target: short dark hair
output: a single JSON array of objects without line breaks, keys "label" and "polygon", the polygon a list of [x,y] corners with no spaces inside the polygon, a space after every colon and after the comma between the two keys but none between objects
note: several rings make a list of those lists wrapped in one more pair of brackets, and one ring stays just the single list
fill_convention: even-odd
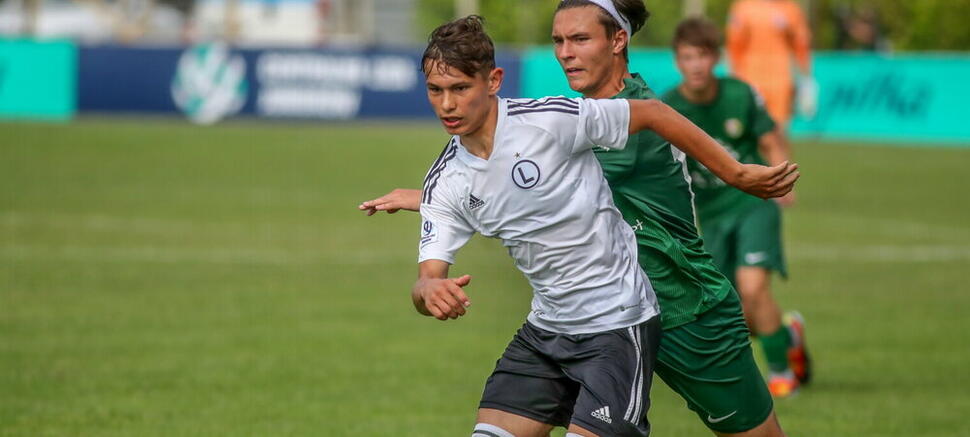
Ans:
[{"label": "short dark hair", "polygon": [[679,23],[674,33],[672,43],[672,47],[675,51],[679,45],[684,44],[709,50],[718,54],[721,46],[721,33],[715,24],[706,18],[698,17],[692,17],[686,19]]},{"label": "short dark hair", "polygon": [[[643,0],[611,0],[618,12],[630,22],[631,28],[631,35],[627,35],[630,38],[641,29],[642,29],[651,14],[646,8]],[[599,11],[599,23],[604,26],[607,38],[613,38],[616,34],[622,28],[615,18],[612,17],[609,12],[597,4],[589,0],[563,0],[557,7],[556,12],[567,9],[589,6],[595,6]],[[628,47],[624,47],[623,55],[628,61]]]},{"label": "short dark hair", "polygon": [[422,59],[422,71],[427,74],[432,62],[436,62],[441,72],[448,67],[455,68],[469,76],[474,76],[481,73],[487,74],[495,67],[494,44],[484,29],[484,18],[477,15],[472,15],[456,19],[440,26],[433,31],[429,37],[427,46]]}]

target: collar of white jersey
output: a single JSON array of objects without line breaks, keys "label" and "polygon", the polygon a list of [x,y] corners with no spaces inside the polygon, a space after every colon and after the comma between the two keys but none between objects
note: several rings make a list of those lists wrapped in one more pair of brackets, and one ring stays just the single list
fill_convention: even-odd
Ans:
[{"label": "collar of white jersey", "polygon": [[475,169],[482,170],[486,168],[488,163],[498,150],[501,144],[500,139],[501,133],[506,123],[508,99],[499,97],[498,100],[498,113],[496,119],[496,125],[493,137],[493,146],[489,161],[474,155],[469,152],[461,141],[461,138],[457,135],[453,137],[457,146],[457,157],[466,165]]}]

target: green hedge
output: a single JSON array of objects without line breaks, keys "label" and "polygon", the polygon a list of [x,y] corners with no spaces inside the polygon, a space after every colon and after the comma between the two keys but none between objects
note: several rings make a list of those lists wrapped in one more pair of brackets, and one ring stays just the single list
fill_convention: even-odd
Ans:
[{"label": "green hedge", "polygon": [[[819,49],[836,49],[838,40],[838,14],[840,10],[861,11],[867,9],[875,10],[887,46],[897,50],[970,50],[970,26],[965,25],[966,17],[970,15],[970,0],[802,0],[803,5],[808,5],[815,37],[814,46]],[[558,0],[480,0],[480,13],[487,18],[489,32],[497,43],[510,45],[548,44],[553,11]],[[633,38],[634,46],[667,46],[677,22],[682,18],[682,1],[674,0],[653,1],[648,0],[647,4],[652,16],[645,29]],[[436,25],[454,17],[454,0],[419,0],[419,20],[422,40]],[[725,23],[732,0],[706,0],[707,15],[720,26]]]}]

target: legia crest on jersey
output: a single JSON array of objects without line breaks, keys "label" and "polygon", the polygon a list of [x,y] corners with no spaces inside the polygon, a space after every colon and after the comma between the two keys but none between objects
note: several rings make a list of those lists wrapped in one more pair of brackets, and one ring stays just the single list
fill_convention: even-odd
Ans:
[{"label": "legia crest on jersey", "polygon": [[517,162],[512,169],[512,179],[516,186],[523,189],[530,189],[536,186],[539,182],[541,178],[541,172],[538,165],[533,161],[526,159],[524,159]]}]

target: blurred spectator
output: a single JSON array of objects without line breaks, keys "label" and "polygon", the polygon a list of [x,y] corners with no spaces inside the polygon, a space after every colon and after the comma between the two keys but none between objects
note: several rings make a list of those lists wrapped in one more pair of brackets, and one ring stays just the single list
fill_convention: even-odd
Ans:
[{"label": "blurred spectator", "polygon": [[883,33],[878,11],[873,6],[869,5],[854,8],[849,5],[843,5],[835,10],[835,20],[837,24],[836,43],[836,49],[844,50],[888,51],[889,45]]},{"label": "blurred spectator", "polygon": [[329,38],[329,18],[331,10],[331,0],[316,0],[316,6],[318,17],[318,45],[327,45]]}]

